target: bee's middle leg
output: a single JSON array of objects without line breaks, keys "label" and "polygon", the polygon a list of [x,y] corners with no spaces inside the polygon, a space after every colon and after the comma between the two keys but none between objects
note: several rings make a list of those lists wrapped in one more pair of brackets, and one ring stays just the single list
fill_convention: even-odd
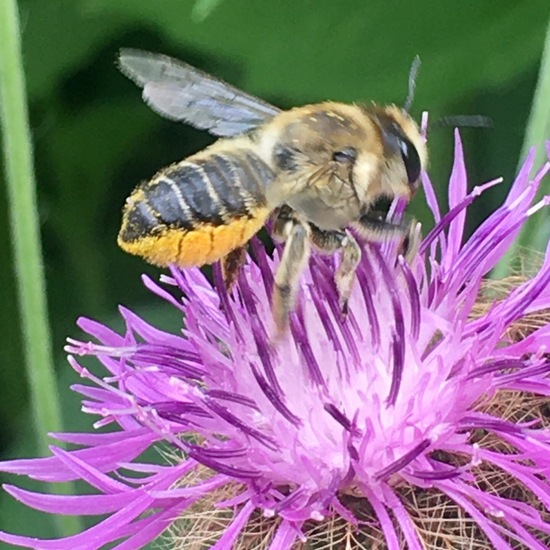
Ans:
[{"label": "bee's middle leg", "polygon": [[349,299],[355,279],[355,273],[361,257],[361,249],[352,234],[347,231],[328,231],[319,229],[315,226],[311,226],[311,234],[310,238],[314,246],[322,252],[333,253],[338,250],[342,251],[341,261],[335,275],[335,281],[339,296],[340,304],[343,313],[347,315]]}]

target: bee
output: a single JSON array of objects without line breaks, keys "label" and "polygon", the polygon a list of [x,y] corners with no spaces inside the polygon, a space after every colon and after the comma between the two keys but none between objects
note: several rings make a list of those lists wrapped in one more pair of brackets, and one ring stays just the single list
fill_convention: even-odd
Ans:
[{"label": "bee", "polygon": [[295,301],[301,274],[308,262],[312,247],[325,253],[341,252],[341,260],[334,276],[342,310],[346,310],[362,251],[350,228],[371,241],[398,237],[405,243],[411,233],[412,222],[392,222],[374,206],[381,199],[411,198],[417,188],[421,172],[427,161],[427,150],[417,125],[405,109],[394,105],[348,104],[328,101],[299,107],[284,111],[237,89],[184,63],[163,55],[123,48],[118,58],[120,70],[141,88],[144,101],[155,111],[169,119],[185,122],[221,138],[205,149],[160,171],[150,180],[139,184],[126,201],[118,242],[122,249],[159,266],[200,266],[221,260],[226,284],[230,286],[244,260],[244,250],[249,240],[271,219],[274,236],[286,242],[280,263],[275,275],[272,302],[273,315],[278,334],[284,333]]}]

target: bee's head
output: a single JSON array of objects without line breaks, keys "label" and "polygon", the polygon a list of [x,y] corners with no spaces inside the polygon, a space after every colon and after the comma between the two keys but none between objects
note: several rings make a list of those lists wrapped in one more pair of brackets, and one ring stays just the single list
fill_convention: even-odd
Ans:
[{"label": "bee's head", "polygon": [[421,172],[427,167],[428,155],[427,148],[416,123],[405,110],[393,105],[381,107],[373,105],[364,107],[365,112],[379,129],[385,162],[380,177],[381,192],[391,197],[400,196],[410,198],[418,188]]},{"label": "bee's head", "polygon": [[367,207],[381,196],[410,198],[417,187],[420,174],[427,161],[427,152],[417,126],[405,111],[393,106],[387,107],[349,105],[329,102],[294,109],[282,115],[279,124],[278,140],[273,148],[273,164],[289,177],[304,182],[307,188],[315,187],[322,200],[329,201],[331,196],[343,201],[352,201]]}]

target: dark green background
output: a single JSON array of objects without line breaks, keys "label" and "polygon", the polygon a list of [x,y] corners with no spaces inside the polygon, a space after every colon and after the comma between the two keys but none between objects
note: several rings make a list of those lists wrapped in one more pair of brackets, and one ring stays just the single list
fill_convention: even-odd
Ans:
[{"label": "dark green background", "polygon": [[[208,135],[158,117],[141,102],[139,90],[118,72],[113,62],[119,47],[143,48],[176,56],[283,107],[321,100],[404,102],[410,64],[416,53],[423,59],[412,113],[418,118],[423,110],[430,110],[431,120],[451,114],[482,114],[494,119],[493,130],[464,129],[470,187],[502,174],[507,184],[489,192],[471,209],[470,230],[501,200],[516,168],[536,80],[550,8],[548,0],[452,1],[282,0],[225,0],[210,3],[172,0],[28,0],[20,2],[23,44],[35,154],[39,204],[50,315],[67,425],[71,429],[89,430],[92,419],[84,416],[66,388],[75,378],[63,359],[64,338],[80,335],[73,322],[83,314],[114,324],[117,303],[126,304],[167,326],[177,320],[174,313],[157,304],[142,287],[139,274],[160,272],[121,252],[115,244],[122,204],[134,185],[164,165],[188,155],[212,141]],[[5,457],[32,453],[32,427],[29,418],[6,206],[5,185],[0,185],[0,322],[1,348],[0,451]],[[430,135],[431,175],[443,199],[452,157],[452,130],[444,129]],[[45,536],[46,527],[0,497],[0,528]],[[413,205],[414,213],[428,226],[430,222],[420,195]]]}]

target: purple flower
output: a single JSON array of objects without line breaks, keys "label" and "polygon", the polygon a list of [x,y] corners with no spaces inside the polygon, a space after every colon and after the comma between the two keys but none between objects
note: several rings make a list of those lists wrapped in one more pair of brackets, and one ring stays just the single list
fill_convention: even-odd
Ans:
[{"label": "purple flower", "polygon": [[[117,549],[139,548],[167,531],[174,547],[289,549],[307,538],[312,545],[416,549],[445,547],[444,541],[456,548],[547,549],[550,542],[550,428],[543,400],[550,395],[550,323],[540,322],[526,334],[513,336],[519,320],[550,308],[550,250],[537,273],[495,299],[485,297],[484,278],[502,257],[528,218],[550,201],[533,202],[542,178],[550,169],[548,162],[531,180],[533,153],[527,159],[502,206],[490,215],[465,243],[463,234],[467,207],[496,180],[468,191],[461,144],[457,135],[454,167],[449,184],[449,212],[442,216],[429,179],[424,177],[424,191],[436,222],[411,265],[398,256],[396,243],[365,246],[346,320],[341,318],[333,278],[335,259],[314,256],[302,282],[297,309],[292,315],[289,334],[274,348],[269,342],[272,326],[269,298],[277,259],[271,259],[257,242],[232,296],[213,288],[199,270],[173,271],[159,285],[144,277],[145,286],[180,310],[185,323],[179,334],[169,334],[152,327],[126,308],[120,308],[127,328],[122,336],[96,322],[81,318],[79,325],[95,342],[69,341],[69,363],[91,383],[72,388],[83,395],[83,410],[101,417],[96,426],[117,425],[116,432],[88,434],[56,434],[57,439],[79,447],[67,452],[53,446],[51,457],[0,463],[0,469],[48,482],[82,479],[92,487],[93,494],[62,496],[32,493],[7,484],[5,490],[28,506],[55,514],[103,515],[107,517],[82,533],[62,540],[38,540],[2,533],[0,540],[16,545],[45,549],[95,549],[114,542]],[[76,356],[95,355],[108,372],[101,379],[79,365]],[[164,464],[147,463],[141,453],[162,442]],[[218,268],[213,270],[217,289],[223,288]]]}]

